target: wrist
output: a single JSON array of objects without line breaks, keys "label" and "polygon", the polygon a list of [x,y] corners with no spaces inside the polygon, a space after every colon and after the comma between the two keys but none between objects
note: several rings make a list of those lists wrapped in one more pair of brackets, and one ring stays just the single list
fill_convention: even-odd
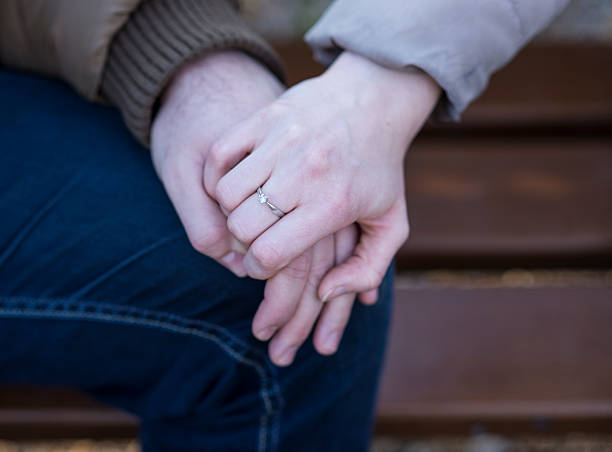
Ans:
[{"label": "wrist", "polygon": [[245,88],[253,87],[253,95],[263,98],[274,99],[283,91],[283,85],[273,73],[258,61],[243,52],[233,50],[213,51],[186,63],[175,75],[168,84],[160,99],[160,106],[179,99],[185,100],[195,93],[209,93],[213,95],[220,92],[226,93],[231,92],[234,87],[240,87],[242,92]]},{"label": "wrist", "polygon": [[152,125],[151,135],[152,149],[179,151],[197,144],[202,156],[208,152],[210,145],[229,128],[275,100],[282,90],[282,85],[276,77],[256,60],[238,51],[219,51],[206,54],[183,65],[171,80],[159,101],[159,107]]},{"label": "wrist", "polygon": [[379,118],[390,125],[393,129],[402,133],[408,144],[427,119],[437,103],[441,93],[441,88],[430,76],[423,71],[415,67],[410,67],[403,69],[390,69],[357,54],[345,51],[337,59],[324,75],[338,85],[343,87],[355,97],[357,104],[371,111],[384,112]]}]

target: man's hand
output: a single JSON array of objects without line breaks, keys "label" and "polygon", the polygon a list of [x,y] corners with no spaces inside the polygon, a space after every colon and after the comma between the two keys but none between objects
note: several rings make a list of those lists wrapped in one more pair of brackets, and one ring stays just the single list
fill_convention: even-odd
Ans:
[{"label": "man's hand", "polygon": [[322,278],[331,268],[342,263],[353,253],[358,237],[357,225],[351,225],[321,240],[267,281],[263,300],[255,316],[252,326],[254,335],[261,340],[271,340],[269,346],[269,354],[272,361],[279,366],[289,365],[293,360],[296,352],[310,334],[316,321],[316,328],[313,340],[316,350],[320,353],[326,355],[335,353],[349,319],[356,294],[345,294],[328,303],[322,303],[317,294],[317,288]]},{"label": "man's hand", "polygon": [[260,64],[245,54],[235,51],[225,51],[208,54],[185,65],[173,79],[161,99],[159,111],[153,124],[151,135],[151,150],[154,166],[178,214],[192,245],[200,252],[215,259],[239,276],[245,276],[242,260],[242,254],[236,251],[245,251],[237,240],[233,239],[226,226],[226,219],[216,202],[209,198],[203,187],[202,177],[205,160],[212,144],[222,133],[276,99],[284,89],[278,79]]}]

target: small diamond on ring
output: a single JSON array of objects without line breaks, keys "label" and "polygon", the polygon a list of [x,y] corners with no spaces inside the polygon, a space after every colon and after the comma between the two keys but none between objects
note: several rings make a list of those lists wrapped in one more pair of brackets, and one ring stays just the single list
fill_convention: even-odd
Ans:
[{"label": "small diamond on ring", "polygon": [[256,193],[258,202],[262,204],[266,204],[276,216],[281,217],[282,217],[286,214],[283,212],[274,205],[269,201],[267,195],[264,194],[262,189],[259,186]]},{"label": "small diamond on ring", "polygon": [[267,197],[260,188],[257,191],[259,203],[264,204],[267,202]]}]

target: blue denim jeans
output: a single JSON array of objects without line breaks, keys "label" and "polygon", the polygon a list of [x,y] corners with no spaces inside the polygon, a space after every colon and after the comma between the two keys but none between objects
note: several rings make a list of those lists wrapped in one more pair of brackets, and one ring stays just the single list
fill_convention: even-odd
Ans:
[{"label": "blue denim jeans", "polygon": [[250,334],[250,323],[262,298],[264,282],[236,276],[191,248],[181,225],[154,172],[148,153],[131,138],[115,109],[86,102],[60,81],[0,70],[0,327],[0,383],[27,383],[70,386],[140,417],[143,451],[366,451],[372,426],[376,390],[385,347],[391,303],[392,271],[386,275],[379,302],[371,308],[356,304],[338,352],[330,358],[318,355],[309,340],[298,352],[293,366],[277,369],[267,358],[267,344],[258,341]]}]

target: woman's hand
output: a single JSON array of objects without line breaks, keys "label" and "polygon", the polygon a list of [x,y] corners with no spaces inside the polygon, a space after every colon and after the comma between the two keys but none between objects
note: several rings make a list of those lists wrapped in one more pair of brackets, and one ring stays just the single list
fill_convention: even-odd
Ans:
[{"label": "woman's hand", "polygon": [[[327,274],[318,288],[319,298],[326,300],[348,293],[364,293],[366,301],[371,301],[394,255],[409,234],[405,203],[402,164],[405,151],[437,102],[440,90],[432,79],[417,69],[398,71],[385,68],[361,57],[345,52],[323,76],[308,80],[290,89],[277,100],[231,130],[214,144],[205,164],[204,179],[206,189],[229,214],[228,229],[238,240],[250,246],[243,262],[250,277],[267,279],[322,239],[355,222],[359,224],[361,231],[359,242],[352,256]],[[264,205],[258,203],[255,193],[260,185],[269,200],[287,214],[279,219]]]}]

